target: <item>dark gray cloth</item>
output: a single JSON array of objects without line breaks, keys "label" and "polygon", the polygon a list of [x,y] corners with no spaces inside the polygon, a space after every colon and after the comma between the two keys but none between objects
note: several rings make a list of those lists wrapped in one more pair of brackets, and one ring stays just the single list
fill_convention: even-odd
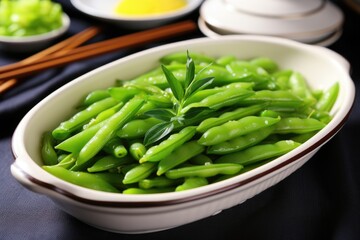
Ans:
[{"label": "dark gray cloth", "polygon": [[[65,67],[44,71],[21,84],[1,97],[0,104],[0,240],[15,239],[68,239],[186,239],[231,239],[310,240],[314,239],[353,240],[360,240],[360,165],[359,161],[360,149],[358,142],[360,134],[360,123],[359,100],[357,95],[352,113],[347,123],[339,133],[332,139],[305,165],[283,181],[240,205],[224,211],[218,215],[173,229],[155,233],[136,235],[115,234],[94,228],[83,223],[62,211],[50,200],[44,196],[26,190],[10,175],[10,166],[13,161],[11,150],[11,136],[17,124],[28,110],[52,91],[82,74],[111,61],[142,49],[138,48],[124,50],[72,64]],[[335,2],[345,12],[345,20],[343,34],[339,40],[329,47],[344,56],[352,66],[351,74],[358,91],[360,76],[360,38],[357,33],[360,25],[360,15],[339,0]],[[95,23],[93,19],[76,11],[68,1],[63,0],[62,3],[66,12],[70,15],[72,22],[68,35],[73,34]],[[0,53],[0,65],[20,60],[25,56],[15,55],[8,53]],[[120,29],[107,25],[103,34],[97,38],[105,38],[126,33]],[[143,48],[189,38],[203,37],[199,31],[187,36],[144,46]],[[197,12],[189,17],[197,19]]]}]

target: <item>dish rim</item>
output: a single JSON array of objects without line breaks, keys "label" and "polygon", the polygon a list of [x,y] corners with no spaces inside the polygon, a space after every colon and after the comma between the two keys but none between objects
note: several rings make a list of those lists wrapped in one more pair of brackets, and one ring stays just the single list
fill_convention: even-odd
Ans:
[{"label": "dish rim", "polygon": [[[104,65],[85,74],[66,84],[49,95],[31,109],[20,122],[15,131],[12,138],[12,150],[15,160],[12,166],[22,174],[24,178],[39,187],[47,191],[61,195],[81,203],[102,207],[122,207],[126,208],[153,207],[159,207],[176,205],[215,196],[239,188],[271,174],[290,165],[310,153],[316,150],[329,140],[342,128],[349,116],[354,103],[355,88],[352,79],[347,71],[344,67],[350,91],[347,95],[347,108],[338,111],[347,111],[342,115],[336,115],[337,123],[335,124],[333,119],[324,129],[319,132],[306,143],[301,145],[296,149],[280,157],[253,170],[231,178],[199,188],[180,192],[150,194],[148,195],[124,195],[117,193],[110,193],[93,190],[78,186],[64,181],[46,172],[30,157],[25,148],[25,144],[20,144],[25,138],[24,133],[24,129],[38,109],[42,108],[50,100],[74,84],[80,84],[90,76],[112,67],[111,66],[123,63],[141,56],[168,49],[174,49],[179,46],[185,46],[190,43],[192,44],[216,41],[218,40],[207,38],[198,38],[177,42],[155,47],[127,56]],[[222,41],[245,40],[260,41],[275,44],[280,43],[298,48],[303,48],[307,51],[315,50],[333,52],[324,48],[308,45],[290,40],[273,37],[257,36],[231,36],[223,37]],[[28,172],[29,168],[35,168],[42,172],[44,176],[34,177]],[[18,165],[18,161],[25,159],[27,170]],[[79,192],[85,193],[91,197],[88,198],[82,197]],[[61,183],[59,188],[55,183]],[[42,179],[52,180],[48,182]]]},{"label": "dish rim", "polygon": [[62,26],[59,28],[50,31],[45,33],[35,35],[19,37],[15,36],[0,36],[0,43],[4,44],[7,43],[11,44],[14,43],[14,44],[33,43],[50,40],[63,34],[69,29],[71,21],[70,17],[64,12],[63,11],[62,18]]},{"label": "dish rim", "polygon": [[74,7],[80,11],[88,15],[107,20],[115,21],[130,22],[156,21],[163,20],[180,17],[189,13],[201,5],[204,0],[185,0],[189,3],[186,6],[180,9],[166,13],[157,14],[146,16],[138,17],[127,17],[119,14],[113,13],[106,13],[85,4],[84,4],[82,0],[70,0]]}]

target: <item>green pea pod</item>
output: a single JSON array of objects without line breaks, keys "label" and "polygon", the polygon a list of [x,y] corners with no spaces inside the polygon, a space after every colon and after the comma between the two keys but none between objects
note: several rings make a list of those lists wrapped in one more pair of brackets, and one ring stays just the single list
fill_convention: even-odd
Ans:
[{"label": "green pea pod", "polygon": [[295,93],[295,95],[303,99],[306,105],[311,106],[315,104],[317,100],[316,99],[312,94],[310,89],[303,75],[297,72],[293,72],[289,79],[289,84],[291,91]]},{"label": "green pea pod", "polygon": [[204,133],[198,141],[201,145],[209,146],[221,143],[237,137],[245,135],[257,130],[265,128],[273,125],[280,121],[280,118],[259,117],[255,116],[248,116],[235,121],[230,121],[218,126],[211,128]]},{"label": "green pea pod", "polygon": [[191,108],[203,107],[207,107],[213,109],[219,109],[223,107],[231,106],[248,97],[254,94],[254,92],[249,90],[234,88],[230,88],[228,89],[224,89],[224,90],[213,95],[211,95],[203,99],[202,101],[190,104],[183,109],[184,113],[190,109]]},{"label": "green pea pod", "polygon": [[275,127],[274,125],[271,126],[262,128],[245,135],[237,137],[221,143],[210,146],[207,151],[208,154],[213,154],[222,155],[242,150],[249,147],[253,146],[259,143],[267,137],[274,131]]},{"label": "green pea pod", "polygon": [[238,105],[243,106],[247,106],[251,105],[256,104],[266,103],[268,109],[275,110],[295,111],[304,106],[304,101],[293,93],[287,90],[276,90],[272,91],[268,90],[261,90],[259,91],[255,91],[254,95],[248,97],[238,102]]},{"label": "green pea pod", "polygon": [[258,163],[261,161],[277,157],[289,152],[302,144],[295,142],[291,140],[282,140],[272,144],[263,144],[254,146],[238,152],[228,154],[221,157],[214,162],[219,163],[233,163],[240,164],[246,166],[251,164]]},{"label": "green pea pod", "polygon": [[126,148],[123,144],[120,138],[116,137],[112,137],[103,147],[103,149],[106,153],[110,154],[115,157],[120,158],[121,158],[127,155],[128,152]]},{"label": "green pea pod", "polygon": [[191,158],[201,153],[205,150],[205,147],[197,143],[197,141],[191,141],[182,145],[177,148],[170,154],[166,157],[160,160],[158,167],[157,174],[157,175],[161,175],[167,171],[185,162]]},{"label": "green pea pod", "polygon": [[173,192],[174,190],[174,188],[172,187],[167,187],[163,188],[152,188],[148,189],[136,188],[129,188],[123,191],[122,193],[125,194],[153,194],[158,193]]},{"label": "green pea pod", "polygon": [[248,90],[252,90],[254,84],[250,82],[234,82],[236,83],[231,83],[223,86],[214,88],[206,89],[198,91],[194,94],[187,98],[185,102],[184,101],[184,106],[186,106],[192,103],[199,102],[206,98],[210,96],[224,91],[224,90],[232,88],[232,89],[236,88]]},{"label": "green pea pod", "polygon": [[239,81],[255,82],[255,89],[258,89],[267,88],[272,85],[268,83],[273,83],[273,81],[271,77],[267,71],[261,67],[251,63],[252,62],[237,60],[239,61],[234,61],[227,65],[226,68],[232,75],[240,79]]},{"label": "green pea pod", "polygon": [[59,140],[63,140],[70,136],[70,134],[81,127],[90,120],[90,119],[98,114],[103,111],[111,107],[112,107],[118,103],[115,99],[110,97],[99,101],[94,103],[85,109],[77,113],[68,120],[61,123],[60,124],[57,128],[55,128],[52,132],[54,138]]},{"label": "green pea pod", "polygon": [[91,167],[87,168],[87,171],[92,173],[93,172],[100,172],[115,168],[122,165],[132,162],[134,161],[130,158],[126,157],[120,158],[112,156],[104,156],[95,162]]},{"label": "green pea pod", "polygon": [[176,187],[175,191],[177,192],[191,189],[196,188],[203,186],[208,185],[208,181],[206,178],[202,177],[188,177],[187,179],[186,177],[184,183]]},{"label": "green pea pod", "polygon": [[331,87],[324,91],[322,95],[316,104],[315,108],[320,111],[330,112],[330,111],[332,108],[337,99],[340,87],[338,81],[331,86]]},{"label": "green pea pod", "polygon": [[203,154],[199,154],[195,156],[189,160],[189,163],[195,165],[202,165],[209,164],[213,163],[212,159],[207,155]]},{"label": "green pea pod", "polygon": [[86,106],[88,106],[94,103],[104,99],[110,97],[110,93],[106,90],[100,89],[102,90],[95,90],[91,92],[87,95],[83,101],[83,105]]},{"label": "green pea pod", "polygon": [[140,180],[138,184],[141,189],[160,188],[170,187],[178,185],[182,181],[180,181],[176,179],[170,179],[163,176],[159,176],[149,179],[144,179]]},{"label": "green pea pod", "polygon": [[237,58],[235,56],[231,55],[225,55],[227,56],[222,56],[217,59],[216,60],[216,64],[220,65],[224,67],[232,62],[237,60]]},{"label": "green pea pod", "polygon": [[95,125],[107,119],[113,115],[122,108],[124,104],[125,103],[121,102],[116,105],[108,109],[107,109],[100,113],[94,118],[90,120],[87,124],[83,125],[83,130]]},{"label": "green pea pod", "polygon": [[120,102],[126,102],[132,98],[136,95],[142,92],[141,90],[135,88],[127,87],[112,87],[108,89],[109,93],[113,98],[118,100]]},{"label": "green pea pod", "polygon": [[55,146],[56,149],[78,154],[80,151],[91,138],[107,123],[108,119],[105,120],[86,129],[74,135]]},{"label": "green pea pod", "polygon": [[145,100],[135,97],[130,100],[116,113],[108,119],[108,120],[84,146],[79,153],[76,164],[80,166],[85,163],[97,154],[110,139],[115,135],[116,131],[129,121],[133,117],[143,104]]},{"label": "green pea pod", "polygon": [[293,117],[291,118],[282,118],[276,125],[276,129],[275,127],[274,133],[283,134],[293,133],[300,134],[316,131],[320,130],[321,129],[326,126],[326,124],[318,120],[311,118],[307,118],[305,119]]},{"label": "green pea pod", "polygon": [[156,163],[151,162],[147,162],[138,165],[129,170],[125,175],[123,181],[124,184],[129,184],[138,182],[141,180],[146,178],[156,171],[157,165]]},{"label": "green pea pod", "polygon": [[237,109],[233,111],[226,112],[218,117],[205,119],[205,120],[201,122],[197,128],[197,131],[203,133],[209,129],[213,127],[221,125],[229,121],[236,120],[246,116],[253,115],[262,110],[265,106],[265,104],[256,104],[258,105],[253,105],[248,107],[240,108]]},{"label": "green pea pod", "polygon": [[269,73],[271,74],[279,70],[279,66],[278,65],[273,59],[265,57],[258,57],[251,60],[250,59],[250,63],[259,67],[260,67],[265,70]]},{"label": "green pea pod", "polygon": [[155,125],[161,122],[161,120],[155,118],[149,117],[151,118],[143,119],[136,119],[132,120],[127,123],[117,132],[117,136],[121,138],[131,139],[143,137],[148,130]]},{"label": "green pea pod", "polygon": [[202,165],[185,167],[181,168],[173,169],[166,172],[166,177],[173,179],[193,177],[205,177],[203,178],[212,177],[221,174],[235,174],[239,172],[243,167],[243,166],[239,164],[229,163],[216,163],[214,164]]},{"label": "green pea pod", "polygon": [[101,191],[119,193],[119,190],[103,179],[97,176],[90,173],[83,172],[79,172],[71,171],[61,167],[55,166],[43,166],[44,170],[61,179],[79,186],[92,189]]},{"label": "green pea pod", "polygon": [[46,132],[43,134],[41,150],[41,154],[44,165],[54,165],[58,163],[58,157],[56,152],[54,148],[54,140],[52,136],[51,132]]},{"label": "green pea pod", "polygon": [[145,145],[140,142],[135,142],[131,144],[129,148],[130,155],[136,160],[140,160],[146,152],[147,149],[146,149]]},{"label": "green pea pod", "polygon": [[66,169],[70,169],[75,165],[76,161],[76,156],[75,158],[74,154],[71,153],[67,155],[57,164],[55,165],[58,167],[62,167]]},{"label": "green pea pod", "polygon": [[184,143],[188,141],[195,135],[196,131],[196,127],[192,126],[190,126],[183,129],[178,133],[171,134],[169,138],[163,141],[158,145],[156,145],[148,149],[144,156],[139,160],[141,164],[142,163],[149,161],[150,162],[155,162],[159,161],[167,156],[175,149],[180,146]]}]

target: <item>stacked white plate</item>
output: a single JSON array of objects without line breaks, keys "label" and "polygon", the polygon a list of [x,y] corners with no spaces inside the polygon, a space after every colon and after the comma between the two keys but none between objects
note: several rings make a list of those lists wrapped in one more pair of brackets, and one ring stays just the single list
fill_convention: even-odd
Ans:
[{"label": "stacked white plate", "polygon": [[200,9],[200,16],[198,22],[199,28],[206,36],[214,38],[224,35],[244,34],[263,35],[282,37],[310,44],[325,46],[332,45],[341,35],[344,16],[341,10],[334,4],[325,0],[246,0],[206,0],[202,5]]}]

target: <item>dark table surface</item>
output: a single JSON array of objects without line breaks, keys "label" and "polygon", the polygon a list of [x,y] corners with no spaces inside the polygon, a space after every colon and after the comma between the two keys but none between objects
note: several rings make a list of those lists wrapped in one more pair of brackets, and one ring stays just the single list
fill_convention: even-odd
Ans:
[{"label": "dark table surface", "polygon": [[[155,233],[135,235],[116,234],[100,230],[87,225],[62,211],[47,197],[31,192],[21,186],[11,175],[10,166],[14,160],[11,151],[11,136],[17,124],[28,110],[48,94],[74,78],[97,67],[131,53],[162,44],[190,38],[204,37],[199,31],[189,35],[147,45],[140,48],[127,49],[69,65],[65,67],[44,71],[8,92],[0,97],[0,239],[68,239],[200,239],[303,239],[324,239],[351,240],[360,239],[360,146],[358,142],[360,134],[360,117],[359,100],[357,96],[351,116],[341,131],[332,139],[308,162],[301,168],[281,182],[242,204],[224,211],[220,214],[189,224],[172,229]],[[327,47],[343,55],[351,64],[351,75],[356,85],[356,89],[360,91],[360,39],[359,35],[360,15],[342,1],[333,1],[341,8],[345,15],[342,37],[338,41]],[[70,15],[72,22],[68,35],[73,34],[93,24],[95,20],[76,11],[68,0],[62,2],[65,11]],[[0,52],[0,66],[20,60],[26,56]],[[127,31],[107,25],[104,32],[97,40],[127,33]],[[196,20],[198,12],[187,17]]]}]

